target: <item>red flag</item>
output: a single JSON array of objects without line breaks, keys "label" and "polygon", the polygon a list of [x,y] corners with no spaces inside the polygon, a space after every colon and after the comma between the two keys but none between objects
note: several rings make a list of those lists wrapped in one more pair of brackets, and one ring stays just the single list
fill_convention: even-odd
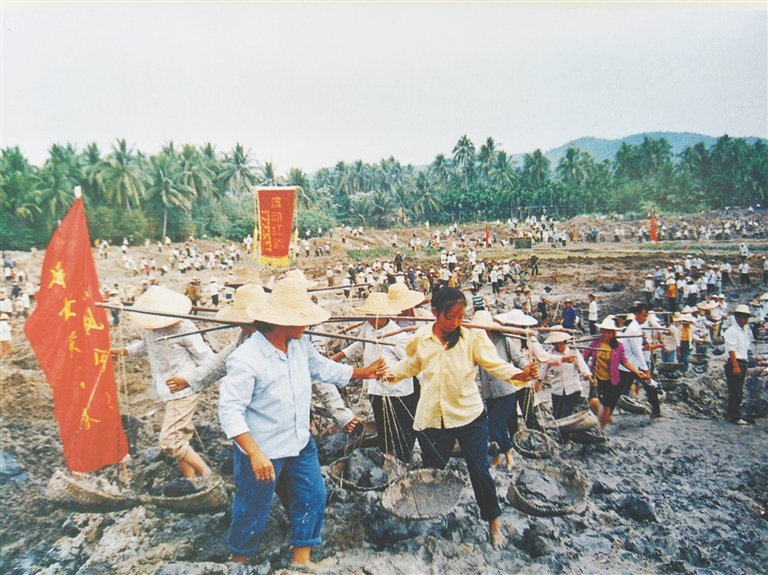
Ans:
[{"label": "red flag", "polygon": [[488,224],[486,224],[485,229],[485,246],[487,247],[491,244],[489,243],[490,237],[489,228]]},{"label": "red flag", "polygon": [[258,189],[256,194],[257,204],[257,220],[259,228],[260,250],[260,264],[282,266],[289,265],[289,248],[291,237],[296,187],[271,187]]},{"label": "red flag", "polygon": [[657,236],[657,230],[655,217],[655,213],[653,211],[651,214],[651,219],[649,236],[651,241],[655,243],[658,241]]},{"label": "red flag", "polygon": [[67,465],[73,472],[89,472],[120,461],[128,453],[128,444],[122,427],[110,349],[109,325],[105,310],[94,305],[101,300],[98,277],[92,254],[82,197],[78,198],[54,234],[48,246],[41,273],[41,286],[37,296],[37,307],[26,323],[24,331],[53,390],[55,415],[58,421]]}]

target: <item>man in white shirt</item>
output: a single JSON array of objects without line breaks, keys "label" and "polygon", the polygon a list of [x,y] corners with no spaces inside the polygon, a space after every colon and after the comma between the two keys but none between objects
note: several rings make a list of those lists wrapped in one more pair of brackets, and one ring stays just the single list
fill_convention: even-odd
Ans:
[{"label": "man in white shirt", "polygon": [[743,396],[743,388],[747,370],[748,352],[752,342],[752,334],[747,328],[748,321],[752,315],[747,305],[738,305],[733,313],[734,323],[724,332],[725,348],[727,359],[724,367],[728,394],[728,398],[726,414],[726,420],[738,425],[744,425],[755,422],[751,419],[741,419],[741,404]]},{"label": "man in white shirt", "polygon": [[750,287],[751,285],[749,275],[750,268],[749,264],[745,261],[744,261],[739,264],[738,268],[740,273],[741,287]]},{"label": "man in white shirt", "polygon": [[588,315],[589,331],[590,335],[597,335],[597,330],[598,315],[599,313],[598,309],[598,305],[596,302],[596,298],[594,294],[590,293],[588,296],[589,302]]},{"label": "man in white shirt", "polygon": [[[623,343],[627,361],[643,374],[639,379],[645,391],[648,401],[651,406],[651,418],[662,418],[658,396],[658,391],[651,382],[649,367],[643,352],[643,333],[641,325],[648,320],[648,307],[644,304],[640,303],[631,308],[632,313],[627,315],[627,321],[630,322],[620,337]],[[638,377],[630,370],[620,364],[619,369],[623,394],[628,394],[631,386]]]}]

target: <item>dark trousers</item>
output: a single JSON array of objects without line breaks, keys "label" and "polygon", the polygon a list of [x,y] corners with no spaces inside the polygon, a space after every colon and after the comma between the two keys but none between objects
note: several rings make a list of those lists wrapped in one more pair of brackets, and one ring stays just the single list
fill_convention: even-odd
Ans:
[{"label": "dark trousers", "polygon": [[740,371],[738,375],[733,373],[733,367],[729,358],[726,363],[724,368],[728,393],[726,417],[731,420],[737,420],[741,418],[741,404],[743,397],[743,390],[747,369],[747,362],[742,360],[737,360]]},{"label": "dark trousers", "polygon": [[[640,379],[642,385],[646,395],[646,397],[651,407],[652,415],[660,415],[660,405],[658,397],[658,390],[644,379]],[[627,395],[630,391],[630,387],[635,381],[639,379],[635,374],[631,372],[620,370],[620,385],[623,395]]]},{"label": "dark trousers", "polygon": [[385,453],[394,454],[397,458],[406,463],[410,463],[415,440],[413,429],[413,418],[419,398],[418,387],[413,393],[407,396],[386,396],[374,395],[369,396],[372,406],[378,439],[379,447]]},{"label": "dark trousers", "polygon": [[684,373],[688,371],[689,363],[689,358],[691,351],[691,345],[689,341],[681,341],[679,346],[680,354],[679,360],[683,365],[683,371]]},{"label": "dark trousers", "polygon": [[580,390],[569,394],[559,395],[551,394],[552,408],[552,412],[555,419],[563,418],[575,413],[576,409],[582,402]]},{"label": "dark trousers", "polygon": [[496,486],[489,472],[490,463],[488,455],[488,432],[487,417],[484,413],[467,425],[454,428],[427,428],[420,439],[424,467],[441,469],[445,468],[457,441],[458,441],[469,472],[471,482],[483,521],[490,521],[500,516],[501,512],[496,492]]},{"label": "dark trousers", "polygon": [[[516,432],[517,424],[517,414],[516,393],[496,398],[488,398],[485,400],[488,411],[488,425],[490,441],[495,442],[498,446],[500,452],[504,453],[512,448],[511,436]],[[515,431],[510,431],[509,422],[514,417],[514,426]]]},{"label": "dark trousers", "polygon": [[[540,428],[534,410],[534,392],[529,388],[525,387],[518,390],[515,395],[526,426],[530,430],[539,430]],[[518,430],[516,410],[513,410],[514,422],[514,431],[512,435]]]},{"label": "dark trousers", "polygon": [[598,331],[597,328],[597,322],[592,320],[589,320],[589,334],[592,335],[596,335]]}]

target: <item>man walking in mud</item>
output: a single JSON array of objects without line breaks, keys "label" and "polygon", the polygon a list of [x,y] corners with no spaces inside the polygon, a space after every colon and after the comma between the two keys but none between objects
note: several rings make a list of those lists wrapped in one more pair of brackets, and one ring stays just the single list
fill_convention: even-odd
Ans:
[{"label": "man walking in mud", "polygon": [[724,367],[728,394],[726,416],[727,420],[737,425],[755,424],[754,418],[741,418],[741,404],[743,396],[743,388],[747,371],[748,354],[749,348],[752,344],[752,338],[751,331],[746,327],[752,314],[747,306],[742,304],[737,306],[733,313],[735,323],[724,332],[725,348],[727,355],[727,360]]}]

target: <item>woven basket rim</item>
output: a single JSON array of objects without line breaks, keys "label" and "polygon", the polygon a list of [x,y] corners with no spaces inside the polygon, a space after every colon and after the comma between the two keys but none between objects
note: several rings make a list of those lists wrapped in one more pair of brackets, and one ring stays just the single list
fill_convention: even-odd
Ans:
[{"label": "woven basket rim", "polygon": [[[591,484],[588,478],[575,468],[571,468],[574,474],[573,478],[579,499],[571,505],[557,504],[547,504],[535,503],[526,499],[517,488],[516,484],[526,469],[517,471],[514,475],[508,491],[510,499],[521,511],[532,515],[546,517],[557,516],[569,514],[581,514],[586,510],[589,490]],[[554,475],[560,482],[564,470],[559,468],[547,467],[534,470],[545,474]]]}]

